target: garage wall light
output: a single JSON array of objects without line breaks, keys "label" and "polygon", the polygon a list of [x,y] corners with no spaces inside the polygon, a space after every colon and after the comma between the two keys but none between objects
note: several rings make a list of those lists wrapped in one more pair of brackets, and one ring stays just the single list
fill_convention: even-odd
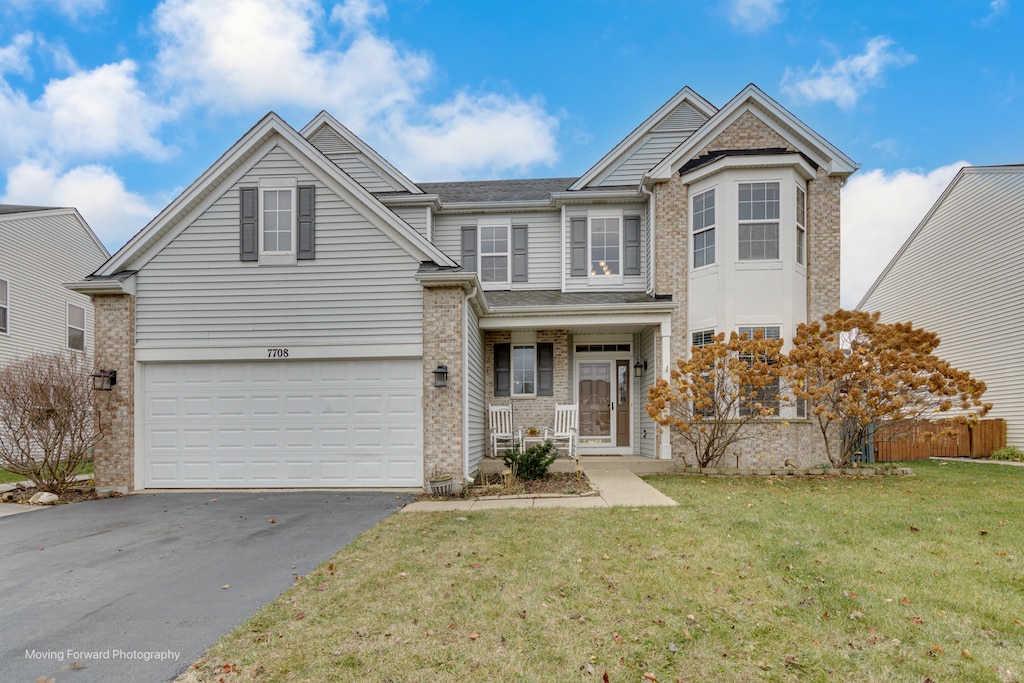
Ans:
[{"label": "garage wall light", "polygon": [[448,369],[447,365],[440,365],[433,371],[434,379],[434,387],[439,388],[447,387],[448,373]]},{"label": "garage wall light", "polygon": [[92,374],[93,384],[93,389],[97,391],[112,391],[112,387],[116,384],[117,373],[116,370],[107,370],[101,369],[97,372]]}]

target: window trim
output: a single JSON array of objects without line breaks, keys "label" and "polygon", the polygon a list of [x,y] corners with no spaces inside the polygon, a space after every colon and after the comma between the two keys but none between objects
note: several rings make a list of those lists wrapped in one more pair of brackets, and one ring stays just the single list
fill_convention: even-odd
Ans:
[{"label": "window trim", "polygon": [[[86,347],[87,310],[85,306],[81,306],[69,301],[66,304],[66,346],[68,350],[84,352]],[[80,328],[72,325],[71,320],[71,307],[81,310],[83,326]],[[82,336],[82,348],[77,348],[71,345],[71,330],[80,331]]]},{"label": "window trim", "polygon": [[[281,260],[290,263],[296,259],[297,254],[298,192],[298,184],[296,178],[260,178],[257,199],[257,210],[258,252],[261,263],[274,262]],[[270,192],[278,192],[288,190],[290,194],[290,250],[283,250],[269,251],[265,249],[265,217],[267,209],[266,194]]]},{"label": "window trim", "polygon": [[6,335],[10,334],[10,281],[0,277],[0,282],[4,284],[3,291],[3,297],[0,301],[0,309],[4,311],[2,329],[0,329],[0,334]]},{"label": "window trim", "polygon": [[[716,233],[717,221],[717,198],[716,187],[713,186],[703,191],[694,194],[691,201],[691,231],[692,237],[693,269],[697,269],[715,265],[717,261],[717,237]],[[702,226],[698,231],[696,227],[696,211],[694,205],[697,199],[704,197],[710,193],[714,203],[712,207],[713,219],[711,224]],[[697,256],[696,239],[698,235],[706,235],[710,233],[715,243],[711,245],[710,250],[713,255],[710,261],[704,261],[701,265],[697,265]],[[709,250],[706,244],[700,251],[705,255]],[[702,214],[707,212],[706,207],[701,209]]]},{"label": "window trim", "polygon": [[[603,284],[619,284],[623,283],[625,262],[624,255],[624,228],[623,211],[596,211],[588,212],[587,219],[587,260],[586,264],[588,282]],[[616,219],[618,227],[618,272],[611,274],[597,274],[591,272],[594,263],[593,226],[595,220],[605,220],[611,218]]]},{"label": "window trim", "polygon": [[[481,283],[485,288],[505,286],[511,286],[512,268],[512,228],[511,219],[504,220],[485,220],[479,221],[476,229],[477,233],[477,274]],[[506,249],[504,253],[500,252],[483,252],[483,231],[488,228],[504,228]],[[505,278],[500,280],[483,280],[484,271],[483,262],[484,257],[498,257],[505,256]]]},{"label": "window trim", "polygon": [[[537,391],[538,375],[538,364],[537,343],[516,343],[512,342],[510,346],[510,395],[514,398],[519,398],[534,397],[538,395]],[[530,349],[532,358],[532,392],[517,392],[516,388],[517,378],[516,349]]]},{"label": "window trim", "polygon": [[[737,233],[737,262],[775,262],[781,259],[780,247],[781,235],[781,218],[783,211],[783,202],[781,193],[783,184],[780,180],[754,180],[737,182],[735,199],[736,203]],[[745,186],[764,185],[766,192],[769,185],[774,185],[776,190],[777,213],[776,217],[752,218],[745,219],[741,218],[741,190]],[[774,225],[776,234],[774,241],[776,255],[770,258],[766,257],[762,258],[742,257],[742,240],[739,233],[743,226],[753,226],[755,225],[769,226]],[[764,244],[770,243],[765,239]],[[766,206],[769,200],[765,199]]]},{"label": "window trim", "polygon": [[806,266],[806,216],[807,210],[806,191],[797,184],[796,188],[795,203],[796,247],[795,260],[798,265]]}]

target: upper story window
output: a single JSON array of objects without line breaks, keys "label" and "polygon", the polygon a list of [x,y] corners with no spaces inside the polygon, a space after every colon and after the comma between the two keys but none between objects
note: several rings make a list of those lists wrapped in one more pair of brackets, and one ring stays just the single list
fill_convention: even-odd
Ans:
[{"label": "upper story window", "polygon": [[622,243],[621,216],[611,216],[603,217],[595,216],[589,218],[590,258],[589,276],[621,276],[622,272],[621,265]]},{"label": "upper story window", "polygon": [[8,281],[0,279],[0,333],[6,333],[9,331],[8,320],[9,302],[8,304]]},{"label": "upper story window", "polygon": [[283,189],[261,188],[260,239],[260,253],[265,254],[287,254],[294,253],[295,212],[294,203],[295,194],[293,189]]},{"label": "upper story window", "polygon": [[798,187],[796,189],[796,262],[801,265],[805,265],[806,255],[806,193],[802,188]]},{"label": "upper story window", "polygon": [[780,184],[776,182],[757,182],[753,183],[739,183],[738,188],[738,218],[739,222],[738,257],[740,261],[773,260],[779,259],[779,250]]},{"label": "upper story window", "polygon": [[715,263],[715,189],[710,189],[693,197],[693,221],[694,267],[697,268]]},{"label": "upper story window", "polygon": [[67,303],[67,347],[72,350],[85,351],[85,321],[86,315],[85,308],[71,303]]},{"label": "upper story window", "polygon": [[480,281],[486,283],[509,283],[510,248],[511,244],[509,232],[511,227],[507,224],[502,225],[480,225],[479,230]]}]

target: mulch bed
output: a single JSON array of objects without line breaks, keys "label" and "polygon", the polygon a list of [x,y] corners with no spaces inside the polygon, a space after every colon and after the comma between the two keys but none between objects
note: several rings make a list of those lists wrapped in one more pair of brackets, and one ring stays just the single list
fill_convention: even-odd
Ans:
[{"label": "mulch bed", "polygon": [[[503,487],[500,474],[491,474],[483,480],[479,473],[471,486],[465,487],[458,497],[467,498],[473,498],[486,496],[535,495],[543,494],[580,495],[593,490],[585,473],[582,476],[582,482],[578,481],[575,473],[554,473],[550,472],[542,478],[531,480],[517,480],[511,489],[507,489]],[[437,499],[437,496],[426,494],[420,497],[425,500]]]},{"label": "mulch bed", "polygon": [[[90,500],[94,500],[98,498],[94,487],[75,487],[70,489],[60,496],[59,504],[80,502]],[[8,502],[28,504],[30,499],[38,490],[34,487],[27,487],[19,486],[8,493],[13,496],[13,500],[8,501],[6,492],[4,495],[4,502]]]}]

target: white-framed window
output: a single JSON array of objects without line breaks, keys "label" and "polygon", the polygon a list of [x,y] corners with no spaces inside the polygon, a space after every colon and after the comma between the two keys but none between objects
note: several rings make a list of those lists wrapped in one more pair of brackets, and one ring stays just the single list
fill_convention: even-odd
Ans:
[{"label": "white-framed window", "polygon": [[[757,390],[757,395],[753,400],[772,410],[772,417],[779,417],[780,411],[780,378],[775,377],[771,383]],[[741,337],[745,336],[749,339],[753,339],[759,330],[762,334],[764,339],[780,339],[780,326],[742,326],[738,328],[738,333]],[[740,414],[746,416],[752,410],[745,405],[740,405]],[[753,360],[752,356],[747,360]]]},{"label": "white-framed window", "polygon": [[260,254],[294,254],[296,250],[296,237],[295,233],[296,217],[296,188],[293,181],[290,187],[260,186],[259,217]]},{"label": "white-framed window", "polygon": [[0,279],[0,333],[7,334],[9,331],[9,286],[8,280]]},{"label": "white-framed window", "polygon": [[513,344],[512,349],[511,369],[512,373],[512,396],[531,396],[536,395],[536,346],[532,344]]},{"label": "white-framed window", "polygon": [[589,277],[622,277],[622,216],[589,216],[589,252],[590,258]]},{"label": "white-framed window", "polygon": [[715,263],[715,192],[713,188],[695,195],[692,200],[693,212],[692,228],[693,236],[693,259],[694,269]]},{"label": "white-framed window", "polygon": [[715,331],[712,329],[710,330],[697,331],[692,333],[692,346],[697,347],[701,347],[712,344],[714,341]]},{"label": "white-framed window", "polygon": [[86,312],[84,307],[68,302],[66,309],[67,339],[67,347],[72,350],[85,351],[85,338]]},{"label": "white-framed window", "polygon": [[802,188],[798,187],[796,189],[796,262],[801,265],[805,265],[806,259],[806,193]]},{"label": "white-framed window", "polygon": [[780,186],[779,182],[739,183],[738,188],[739,250],[738,257],[740,261],[779,260],[779,246]]},{"label": "white-framed window", "polygon": [[497,224],[489,224],[481,223],[478,228],[479,236],[479,274],[482,283],[508,283],[510,279],[509,274],[511,258],[511,239],[510,232],[511,228],[509,223]]}]

